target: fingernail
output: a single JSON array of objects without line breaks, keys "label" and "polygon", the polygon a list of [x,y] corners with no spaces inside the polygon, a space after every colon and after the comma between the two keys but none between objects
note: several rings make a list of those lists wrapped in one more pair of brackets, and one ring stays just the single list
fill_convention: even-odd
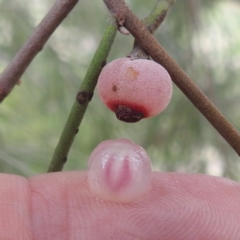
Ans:
[{"label": "fingernail", "polygon": [[90,156],[88,166],[88,182],[91,193],[96,197],[105,200],[120,202],[130,202],[139,200],[147,194],[151,186],[152,172],[151,160],[143,148],[127,139],[119,139],[117,140],[108,140],[101,143],[94,149]]}]

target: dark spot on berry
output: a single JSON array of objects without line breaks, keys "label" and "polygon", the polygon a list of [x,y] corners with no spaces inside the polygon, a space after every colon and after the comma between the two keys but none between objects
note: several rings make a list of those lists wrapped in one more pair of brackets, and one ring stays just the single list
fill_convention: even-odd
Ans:
[{"label": "dark spot on berry", "polygon": [[134,123],[139,121],[144,117],[142,112],[136,111],[132,109],[129,107],[123,105],[119,105],[116,110],[116,112],[115,110],[116,116],[119,120],[130,123]]},{"label": "dark spot on berry", "polygon": [[67,159],[67,157],[64,157],[63,160],[64,163],[66,163]]},{"label": "dark spot on berry", "polygon": [[118,90],[117,85],[113,85],[112,87],[112,91],[115,92]]}]

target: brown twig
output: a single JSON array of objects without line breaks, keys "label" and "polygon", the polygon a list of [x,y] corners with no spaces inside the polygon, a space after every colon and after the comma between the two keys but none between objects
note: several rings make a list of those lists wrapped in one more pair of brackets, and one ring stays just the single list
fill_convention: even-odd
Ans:
[{"label": "brown twig", "polygon": [[0,102],[2,102],[5,98],[11,91],[16,84],[18,83],[21,76],[34,58],[42,49],[45,44],[54,31],[71,11],[74,7],[77,4],[78,0],[57,0],[56,2],[33,32],[32,34],[12,60],[0,76]]},{"label": "brown twig", "polygon": [[240,156],[240,134],[228,121],[218,110],[181,68],[167,53],[160,45],[157,40],[153,37],[149,31],[144,25],[133,13],[125,4],[124,0],[103,0],[111,13],[116,17],[120,16],[120,24],[123,24],[125,28],[129,31],[140,44],[147,53],[157,62],[166,68],[170,75],[173,81],[179,88],[189,99],[195,106],[206,118],[221,135]]}]

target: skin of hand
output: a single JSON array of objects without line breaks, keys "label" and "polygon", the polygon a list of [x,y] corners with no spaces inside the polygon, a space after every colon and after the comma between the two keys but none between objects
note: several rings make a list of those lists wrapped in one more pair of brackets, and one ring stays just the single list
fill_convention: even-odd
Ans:
[{"label": "skin of hand", "polygon": [[0,240],[51,240],[56,239],[61,240],[102,239],[133,240],[138,239],[155,240],[199,240],[224,240],[228,239],[233,240],[240,239],[240,184],[230,180],[213,176],[173,173],[164,173],[154,172],[150,191],[140,200],[132,203],[110,202],[98,199],[89,192],[87,181],[87,172],[63,172],[39,175],[27,179],[16,175],[0,174]]}]

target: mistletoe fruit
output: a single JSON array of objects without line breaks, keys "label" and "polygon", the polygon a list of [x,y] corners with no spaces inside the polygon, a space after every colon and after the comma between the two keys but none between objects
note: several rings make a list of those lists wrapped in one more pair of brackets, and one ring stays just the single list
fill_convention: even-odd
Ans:
[{"label": "mistletoe fruit", "polygon": [[149,191],[152,177],[152,172],[151,161],[146,152],[143,148],[127,139],[120,139],[118,140],[108,140],[101,143],[94,149],[89,158],[88,175],[88,183],[91,193],[98,198],[110,201],[121,202],[130,202],[138,200],[144,196]]},{"label": "mistletoe fruit", "polygon": [[132,60],[129,58],[121,58],[107,64],[103,69],[99,77],[97,87],[100,97],[108,108],[115,112],[117,118],[123,121],[133,123],[145,118],[151,117],[157,115],[165,109],[169,103],[172,95],[172,82],[169,74],[161,65],[151,60],[143,59],[138,59]]}]

